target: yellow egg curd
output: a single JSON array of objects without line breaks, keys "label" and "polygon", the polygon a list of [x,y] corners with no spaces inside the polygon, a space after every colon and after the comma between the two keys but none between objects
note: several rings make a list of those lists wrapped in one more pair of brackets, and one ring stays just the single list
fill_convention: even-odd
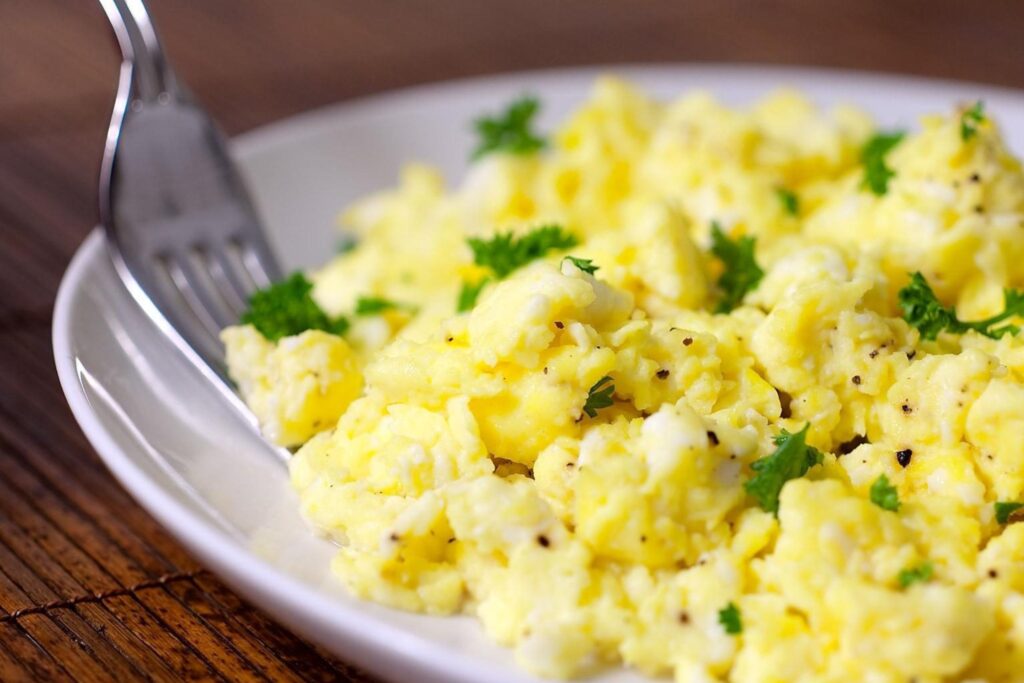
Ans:
[{"label": "yellow egg curd", "polygon": [[[687,682],[733,681],[742,683],[1024,681],[1024,524],[1016,505],[1024,500],[1024,336],[1014,329],[944,323],[930,332],[907,311],[910,274],[920,272],[941,308],[959,321],[982,321],[1004,310],[1004,289],[1024,288],[1024,172],[979,104],[928,117],[904,136],[880,136],[868,116],[851,108],[819,109],[798,93],[780,91],[745,109],[728,108],[702,92],[661,103],[619,80],[605,79],[547,142],[481,153],[460,185],[452,189],[427,165],[405,167],[397,187],[358,201],[341,218],[357,245],[309,276],[313,300],[328,315],[350,317],[343,336],[313,329],[271,341],[250,324],[224,331],[231,374],[271,440],[297,449],[289,468],[309,523],[339,543],[333,572],[355,595],[399,608],[439,615],[473,613],[494,640],[513,649],[520,665],[541,676],[564,678],[622,665]],[[504,267],[480,255],[487,246],[510,252],[544,225],[572,237]],[[745,248],[753,261],[729,257]]]}]

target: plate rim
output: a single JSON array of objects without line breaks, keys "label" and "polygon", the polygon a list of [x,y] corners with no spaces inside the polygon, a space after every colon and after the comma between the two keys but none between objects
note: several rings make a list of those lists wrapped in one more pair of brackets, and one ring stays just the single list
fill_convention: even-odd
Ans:
[{"label": "plate rim", "polygon": [[970,90],[986,96],[1001,97],[1019,97],[1024,95],[1024,89],[980,81],[895,72],[801,64],[775,64],[751,62],[646,62],[642,61],[553,67],[509,71],[433,80],[361,95],[316,107],[233,134],[229,142],[233,152],[244,157],[281,142],[282,138],[295,134],[288,130],[299,126],[315,128],[327,125],[343,111],[353,112],[363,108],[374,108],[408,97],[415,97],[440,88],[455,93],[488,85],[514,82],[527,78],[556,79],[566,77],[613,75],[629,79],[639,74],[649,75],[685,73],[692,76],[722,76],[731,78],[746,75],[760,79],[775,78],[776,84],[787,79],[803,81],[830,78],[841,80],[883,82],[889,85],[903,84],[908,86],[948,90]]},{"label": "plate rim", "polygon": [[[91,266],[106,256],[105,239],[99,227],[92,230],[76,250],[60,282],[54,304],[51,339],[58,379],[73,416],[97,455],[133,500],[225,583],[296,632],[336,653],[337,638],[343,637],[348,647],[344,658],[380,676],[388,677],[399,671],[419,676],[418,680],[464,682],[512,677],[516,680],[536,680],[524,671],[487,671],[471,658],[455,657],[414,633],[379,620],[376,616],[323,599],[322,593],[266,563],[218,527],[207,523],[145,474],[96,416],[79,377],[79,361],[72,353],[74,301]],[[746,77],[777,84],[784,80],[804,81],[828,78],[854,82],[944,90],[970,90],[986,97],[1024,98],[1024,90],[989,83],[889,72],[780,64],[677,62],[643,62],[521,70],[433,81],[352,98],[305,111],[241,132],[229,141],[234,154],[240,159],[285,142],[300,128],[308,133],[329,125],[344,113],[372,108],[442,90],[457,92],[533,78],[593,77],[609,73],[626,77],[668,75]],[[329,623],[334,630],[325,634],[321,627]]]}]

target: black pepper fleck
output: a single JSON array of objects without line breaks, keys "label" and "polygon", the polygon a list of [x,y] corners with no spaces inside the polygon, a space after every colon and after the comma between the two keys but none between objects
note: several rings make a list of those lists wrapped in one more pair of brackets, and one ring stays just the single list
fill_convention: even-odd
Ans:
[{"label": "black pepper fleck", "polygon": [[880,353],[880,349],[873,349],[869,354],[869,358],[873,359],[877,357]]},{"label": "black pepper fleck", "polygon": [[996,569],[989,569],[987,573],[989,577],[994,579],[998,577],[998,573]]},{"label": "black pepper fleck", "polygon": [[687,611],[681,611],[678,616],[680,623],[685,624],[690,623],[690,617]]},{"label": "black pepper fleck", "polygon": [[667,369],[662,369],[657,371],[656,376],[660,379],[665,379],[669,377],[670,371]]},{"label": "black pepper fleck", "polygon": [[906,468],[910,464],[913,453],[911,449],[903,449],[896,452],[896,458],[898,463],[902,468]]},{"label": "black pepper fleck", "polygon": [[397,542],[399,539],[399,537],[397,533],[392,533],[389,535],[389,539],[393,542]]},{"label": "black pepper fleck", "polygon": [[549,371],[549,369],[546,365],[543,369],[543,374],[547,375]]},{"label": "black pepper fleck", "polygon": [[647,536],[645,535],[641,535],[640,538],[640,542],[642,543],[646,543],[647,541]]},{"label": "black pepper fleck", "polygon": [[446,340],[449,344],[450,343],[454,341],[454,337],[449,336]]},{"label": "black pepper fleck", "polygon": [[687,337],[683,339],[683,345],[685,346],[689,346],[693,343],[693,339],[691,337]]},{"label": "black pepper fleck", "polygon": [[851,379],[852,383],[855,385],[860,385],[862,381],[861,377],[858,375],[854,375]]},{"label": "black pepper fleck", "polygon": [[866,436],[858,434],[849,440],[840,444],[836,451],[837,456],[841,457],[850,453],[857,449],[859,446],[870,443]]},{"label": "black pepper fleck", "polygon": [[713,447],[719,445],[719,440],[716,433],[713,431],[707,431],[707,436]]},{"label": "black pepper fleck", "polygon": [[969,181],[975,183],[980,182],[981,179],[979,174],[978,173],[974,173],[969,176]]},{"label": "black pepper fleck", "polygon": [[790,418],[792,413],[791,409],[792,397],[787,392],[777,389],[776,389],[780,402],[780,417],[785,419]]},{"label": "black pepper fleck", "polygon": [[981,214],[984,213],[984,208],[980,205],[976,205],[974,208],[975,213]]},{"label": "black pepper fleck", "polygon": [[901,407],[903,413],[908,414],[912,412],[912,408],[907,403],[903,403]]},{"label": "black pepper fleck", "polygon": [[554,323],[555,327],[559,329],[563,329],[564,327],[564,323],[560,321],[555,321]]},{"label": "black pepper fleck", "polygon": [[916,350],[912,350],[906,353],[906,355],[908,360],[913,360],[916,356]]},{"label": "black pepper fleck", "polygon": [[539,545],[546,548],[550,546],[550,540],[544,535],[542,534],[537,536],[536,540]]}]

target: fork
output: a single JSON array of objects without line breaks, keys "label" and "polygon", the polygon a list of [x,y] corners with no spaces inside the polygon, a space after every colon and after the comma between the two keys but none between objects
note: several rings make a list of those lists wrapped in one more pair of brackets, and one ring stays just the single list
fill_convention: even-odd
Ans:
[{"label": "fork", "polygon": [[281,271],[241,177],[230,158],[225,139],[208,114],[199,107],[170,68],[143,0],[99,0],[115,33],[123,57],[113,112],[107,135],[100,180],[100,216],[112,260],[122,281],[145,313],[203,373],[216,378],[237,405],[238,400],[227,375],[224,349],[218,337],[221,329],[237,322],[253,291],[280,279]]}]

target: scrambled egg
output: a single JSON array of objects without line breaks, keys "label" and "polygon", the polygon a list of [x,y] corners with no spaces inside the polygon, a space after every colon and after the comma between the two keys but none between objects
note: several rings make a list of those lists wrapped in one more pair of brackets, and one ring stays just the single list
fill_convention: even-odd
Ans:
[{"label": "scrambled egg", "polygon": [[[271,439],[296,447],[290,473],[309,521],[340,544],[333,570],[355,595],[397,607],[434,614],[470,613],[531,672],[561,679],[619,664],[693,683],[1024,681],[1024,523],[998,523],[993,503],[1024,500],[1024,334],[988,338],[973,331],[926,340],[903,319],[896,295],[912,271],[922,271],[941,300],[972,321],[1001,311],[1003,287],[1024,287],[1024,174],[988,118],[964,141],[960,111],[926,118],[885,157],[891,172],[887,193],[865,190],[860,151],[875,129],[867,115],[846,107],[822,112],[797,93],[779,92],[745,110],[729,109],[703,93],[662,104],[618,80],[604,79],[539,154],[492,154],[477,161],[461,186],[448,191],[438,171],[418,164],[405,168],[398,187],[357,202],[342,218],[359,243],[312,275],[315,301],[330,315],[350,313],[360,296],[387,297],[408,307],[356,318],[344,338],[313,330],[272,343],[247,325],[224,332],[231,373]],[[600,267],[593,273],[555,252],[485,286],[471,312],[455,313],[461,283],[482,277],[465,238],[509,230],[522,234],[541,224],[559,224],[581,240],[569,253]],[[783,485],[776,515],[761,509],[744,490],[754,462],[774,452],[772,437],[808,426],[807,442],[822,452],[821,463]],[[764,280],[730,313],[712,313],[722,264],[708,253],[713,223],[729,236],[753,236]],[[606,376],[614,381],[613,403],[591,416],[585,411],[589,390]],[[872,487],[883,473],[899,495],[897,511],[873,503]],[[729,629],[723,608],[736,608],[743,626]],[[928,567],[919,581],[903,581],[914,567]],[[783,189],[800,201],[779,201]]]}]

